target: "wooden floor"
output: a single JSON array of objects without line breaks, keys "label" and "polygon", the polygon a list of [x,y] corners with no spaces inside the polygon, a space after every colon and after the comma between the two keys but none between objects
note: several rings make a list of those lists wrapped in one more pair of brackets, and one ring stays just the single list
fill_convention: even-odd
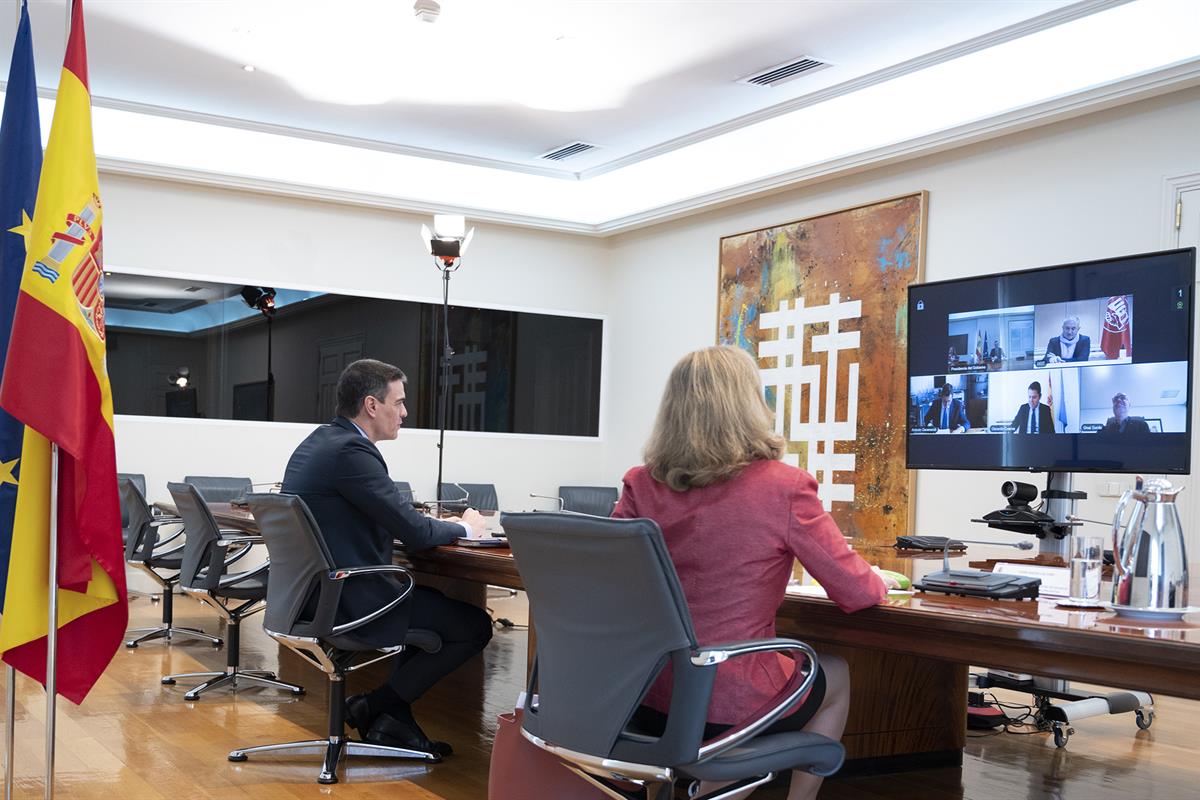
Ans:
[{"label": "wooden floor", "polygon": [[[224,758],[232,747],[310,738],[324,729],[323,690],[298,699],[269,689],[217,690],[190,704],[182,699],[187,686],[161,687],[159,677],[165,673],[223,668],[224,652],[202,644],[149,645],[119,652],[95,690],[80,708],[59,700],[56,797],[66,800],[237,798],[339,798],[345,800],[481,800],[486,797],[488,762],[496,715],[511,708],[524,678],[526,633],[520,629],[499,631],[483,657],[444,681],[415,707],[429,735],[452,742],[457,752],[441,764],[427,766],[381,760],[349,760],[343,768],[341,784],[328,788],[315,784],[318,762],[312,757],[260,759],[234,765]],[[969,739],[962,769],[923,770],[895,775],[828,779],[820,796],[826,800],[893,798],[996,800],[1168,800],[1200,797],[1200,746],[1196,745],[1200,703],[1158,697],[1158,719],[1149,731],[1138,731],[1130,714],[1081,721],[1065,750],[1056,749],[1046,735],[1003,735]],[[19,676],[17,699],[15,797],[42,798],[45,699],[40,686]],[[243,634],[243,666],[275,668],[276,648],[253,617]],[[218,631],[216,615],[186,598],[176,600],[177,623]],[[134,626],[155,623],[159,609],[141,598],[130,605]],[[521,598],[489,601],[497,615],[524,622]],[[754,800],[781,800],[787,793],[782,782],[758,791]],[[311,670],[291,675],[315,690],[325,676]],[[1025,702],[1023,695],[1005,695],[1016,702]]]}]

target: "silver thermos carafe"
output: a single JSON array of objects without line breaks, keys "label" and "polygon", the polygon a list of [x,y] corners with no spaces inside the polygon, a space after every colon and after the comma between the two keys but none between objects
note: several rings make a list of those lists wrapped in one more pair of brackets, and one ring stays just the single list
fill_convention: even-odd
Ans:
[{"label": "silver thermos carafe", "polygon": [[[1183,531],[1175,500],[1182,487],[1176,488],[1168,481],[1161,479],[1144,480],[1139,475],[1133,490],[1126,491],[1118,502],[1113,522],[1113,549],[1114,561],[1112,601],[1114,605],[1136,609],[1155,610],[1182,609],[1188,607],[1188,566]],[[1126,521],[1126,507],[1132,502],[1133,506]]]}]

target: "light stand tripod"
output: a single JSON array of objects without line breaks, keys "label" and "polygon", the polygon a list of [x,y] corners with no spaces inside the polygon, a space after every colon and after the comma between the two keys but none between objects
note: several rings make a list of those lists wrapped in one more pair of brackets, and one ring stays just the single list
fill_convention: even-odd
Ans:
[{"label": "light stand tripod", "polygon": [[475,230],[465,231],[465,218],[457,215],[435,215],[433,232],[426,225],[422,225],[422,238],[437,267],[441,271],[443,284],[442,335],[438,399],[437,403],[439,432],[435,514],[440,515],[442,508],[444,440],[449,408],[450,371],[453,354],[449,339],[448,299],[450,275],[461,267],[461,260]]},{"label": "light stand tripod", "polygon": [[266,318],[267,328],[267,378],[266,421],[274,421],[275,381],[272,366],[273,344],[273,318],[276,312],[275,300],[276,291],[273,287],[251,286],[244,286],[240,293],[243,300],[247,306],[258,311]]},{"label": "light stand tripod", "polygon": [[451,364],[454,352],[450,344],[448,310],[448,297],[450,276],[461,266],[461,259],[440,258],[438,267],[442,274],[443,294],[441,336],[442,340],[438,398],[438,418],[439,432],[435,514],[440,515],[442,509],[444,440],[449,408],[449,387]]}]

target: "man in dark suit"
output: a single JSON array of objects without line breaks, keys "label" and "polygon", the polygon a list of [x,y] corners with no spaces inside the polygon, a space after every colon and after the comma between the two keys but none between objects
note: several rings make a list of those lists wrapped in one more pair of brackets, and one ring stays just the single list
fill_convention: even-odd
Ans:
[{"label": "man in dark suit", "polygon": [[1061,335],[1050,339],[1046,348],[1045,363],[1076,362],[1088,362],[1090,354],[1090,338],[1079,333],[1080,323],[1079,318],[1075,316],[1065,318],[1063,322]]},{"label": "man in dark suit", "polygon": [[952,390],[949,384],[943,384],[940,393],[938,402],[933,403],[926,415],[924,421],[925,427],[935,427],[941,430],[956,432],[969,430],[970,424],[964,412],[962,401],[952,398]]},{"label": "man in dark suit", "polygon": [[1041,387],[1039,382],[1035,381],[1028,386],[1028,403],[1022,405],[1012,423],[1013,433],[1026,434],[1055,434],[1055,428],[1051,410],[1049,406],[1040,404]]},{"label": "man in dark suit", "polygon": [[[300,496],[314,515],[336,567],[391,564],[394,538],[412,552],[452,542],[462,535],[483,536],[484,518],[469,508],[461,520],[443,521],[424,516],[401,498],[375,442],[395,439],[406,415],[404,372],[393,366],[369,359],[353,362],[342,372],[337,385],[337,417],[310,434],[297,448],[287,466],[281,491]],[[402,644],[409,627],[433,631],[442,638],[442,648],[434,654],[410,647],[393,660],[392,674],[382,687],[347,700],[347,720],[368,742],[410,748],[446,755],[452,751],[447,743],[429,740],[414,719],[410,705],[432,685],[485,647],[492,635],[491,619],[481,608],[450,599],[428,587],[417,587],[403,605],[357,630],[354,635],[381,647]],[[363,576],[347,583],[340,597],[339,623],[363,617],[394,599],[401,588],[393,576]]]},{"label": "man in dark suit", "polygon": [[1151,434],[1148,423],[1142,417],[1133,417],[1129,415],[1128,398],[1123,392],[1119,392],[1112,397],[1113,416],[1108,419],[1099,434],[1107,436],[1136,436]]}]

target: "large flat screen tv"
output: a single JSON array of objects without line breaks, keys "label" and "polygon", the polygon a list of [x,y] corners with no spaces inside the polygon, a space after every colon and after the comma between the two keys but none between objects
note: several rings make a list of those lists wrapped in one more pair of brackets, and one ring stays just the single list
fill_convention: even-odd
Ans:
[{"label": "large flat screen tv", "polygon": [[909,468],[1172,473],[1190,473],[1193,301],[1196,249],[1190,248],[910,286],[908,302],[908,354],[907,463]]}]

